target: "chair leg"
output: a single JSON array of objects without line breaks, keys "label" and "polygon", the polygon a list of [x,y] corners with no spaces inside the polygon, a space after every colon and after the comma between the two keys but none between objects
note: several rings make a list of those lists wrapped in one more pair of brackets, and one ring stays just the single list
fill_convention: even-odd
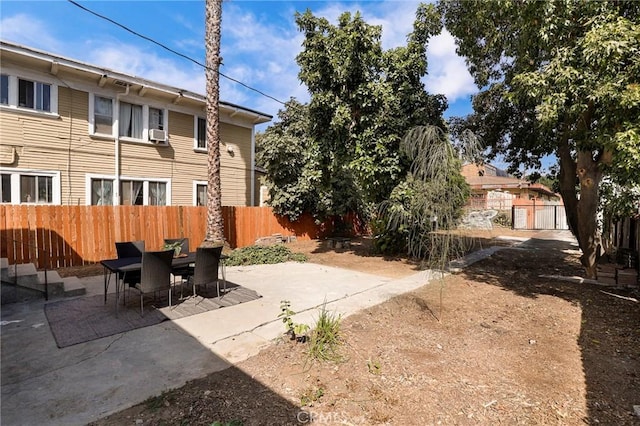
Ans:
[{"label": "chair leg", "polygon": [[[223,284],[223,294],[226,294],[227,290],[226,283],[225,268],[224,263],[221,263],[222,278]],[[220,297],[220,281],[218,278],[217,283],[217,289],[218,297]]]},{"label": "chair leg", "polygon": [[143,316],[143,294],[141,291],[140,295],[141,311],[141,316]]}]

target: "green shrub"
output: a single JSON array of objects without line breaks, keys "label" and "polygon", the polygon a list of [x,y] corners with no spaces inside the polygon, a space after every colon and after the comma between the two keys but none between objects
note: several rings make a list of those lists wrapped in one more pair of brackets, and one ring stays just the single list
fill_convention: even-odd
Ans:
[{"label": "green shrub", "polygon": [[374,237],[374,252],[385,255],[395,255],[407,252],[407,239],[408,231],[403,227],[397,230],[393,230],[387,229],[387,222],[383,219],[379,218],[371,221],[371,225]]},{"label": "green shrub", "polygon": [[233,250],[229,255],[229,258],[224,262],[228,266],[236,266],[262,264],[272,264],[281,263],[289,261],[304,262],[307,260],[306,255],[299,253],[294,253],[286,246],[280,244],[271,246],[249,246]]}]

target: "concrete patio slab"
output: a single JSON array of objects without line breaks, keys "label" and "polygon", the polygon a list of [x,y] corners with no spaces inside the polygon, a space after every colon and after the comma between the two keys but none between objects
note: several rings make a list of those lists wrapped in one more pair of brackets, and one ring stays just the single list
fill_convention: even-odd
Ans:
[{"label": "concrete patio slab", "polygon": [[[296,315],[293,321],[310,324],[317,316],[319,307],[326,303],[326,309],[346,316],[422,286],[440,275],[429,271],[418,272],[402,279],[394,279],[310,263],[286,263],[284,264],[227,268],[227,280],[254,290],[263,295],[261,299],[192,316],[60,349],[51,334],[41,301],[3,306],[1,332],[1,424],[6,425],[81,425],[142,402],[167,390],[182,386],[188,381],[222,370],[257,353],[284,333],[284,325],[278,317],[281,300],[289,300]],[[104,293],[102,276],[83,279],[88,295]]]}]

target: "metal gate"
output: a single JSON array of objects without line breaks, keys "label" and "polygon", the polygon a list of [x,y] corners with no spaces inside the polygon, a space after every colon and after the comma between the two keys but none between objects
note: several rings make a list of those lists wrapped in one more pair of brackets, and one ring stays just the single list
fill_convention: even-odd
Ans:
[{"label": "metal gate", "polygon": [[563,205],[521,205],[512,207],[512,229],[537,230],[569,230],[565,212]]}]

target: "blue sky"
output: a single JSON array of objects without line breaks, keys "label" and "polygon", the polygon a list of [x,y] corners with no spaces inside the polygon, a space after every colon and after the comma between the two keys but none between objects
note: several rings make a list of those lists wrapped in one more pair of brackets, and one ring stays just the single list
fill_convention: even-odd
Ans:
[{"label": "blue sky", "polygon": [[[294,17],[296,11],[304,12],[308,8],[317,16],[325,17],[333,23],[343,11],[360,12],[368,23],[383,26],[382,44],[385,49],[405,44],[406,36],[411,31],[418,1],[248,1],[228,0],[223,3],[222,43],[221,54],[223,61],[221,72],[282,101],[294,97],[303,102],[310,99],[306,89],[296,78],[299,70],[294,58],[301,50],[302,35],[296,28]],[[35,1],[21,0],[0,0],[0,38],[9,41],[204,94],[205,90],[204,69],[83,10],[64,0]],[[200,62],[204,62],[204,0],[168,1],[95,1],[77,0],[80,4]],[[465,115],[471,112],[470,96],[477,91],[462,59],[456,55],[453,38],[447,32],[431,40],[428,48],[429,74],[424,80],[428,92],[445,94],[450,102],[445,116]],[[281,104],[221,77],[221,99],[276,116]]]}]

